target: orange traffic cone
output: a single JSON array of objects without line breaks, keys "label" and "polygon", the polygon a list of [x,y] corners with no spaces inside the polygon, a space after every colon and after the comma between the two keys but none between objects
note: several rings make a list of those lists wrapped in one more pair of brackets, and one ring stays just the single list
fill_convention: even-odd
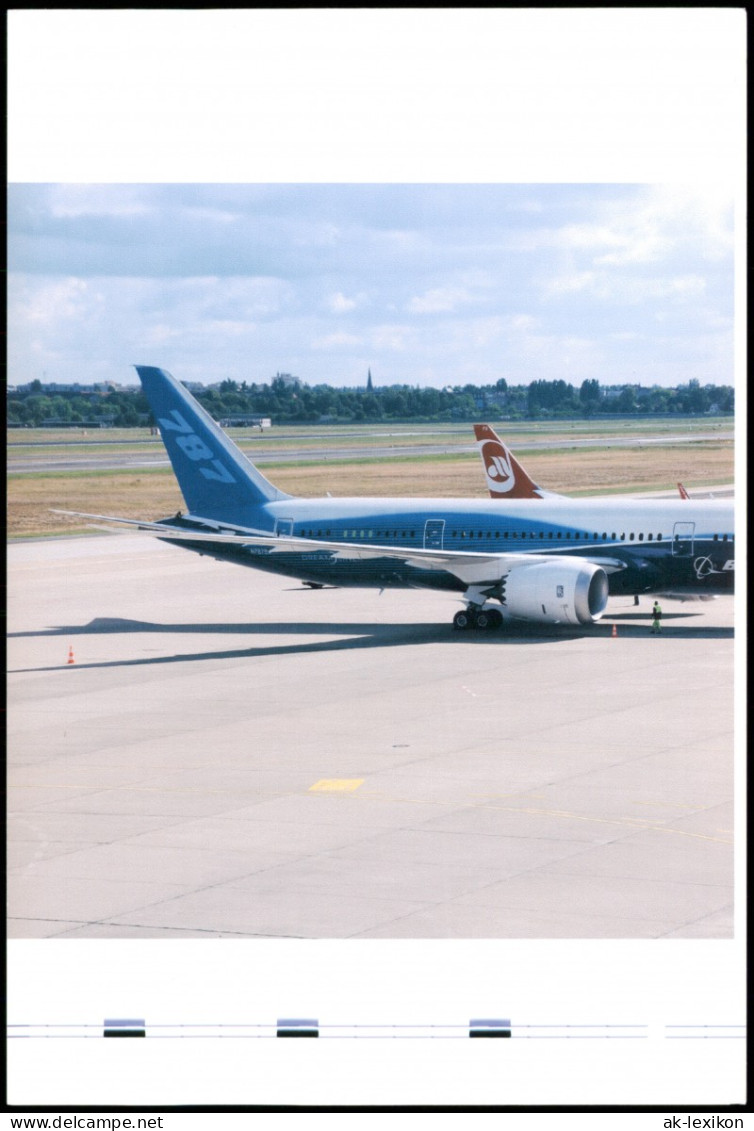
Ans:
[{"label": "orange traffic cone", "polygon": [[613,638],[617,637],[617,626],[614,622],[612,629],[612,631],[611,635]]},{"label": "orange traffic cone", "polygon": [[70,665],[75,663],[74,652],[72,646],[69,646],[69,650],[68,655],[67,664]]}]

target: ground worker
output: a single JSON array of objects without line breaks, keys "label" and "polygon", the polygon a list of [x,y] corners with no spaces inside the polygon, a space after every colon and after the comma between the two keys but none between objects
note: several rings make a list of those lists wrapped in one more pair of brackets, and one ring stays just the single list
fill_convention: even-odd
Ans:
[{"label": "ground worker", "polygon": [[657,600],[655,600],[652,611],[653,619],[651,630],[652,634],[661,634],[661,625],[660,623],[662,615],[662,610]]}]

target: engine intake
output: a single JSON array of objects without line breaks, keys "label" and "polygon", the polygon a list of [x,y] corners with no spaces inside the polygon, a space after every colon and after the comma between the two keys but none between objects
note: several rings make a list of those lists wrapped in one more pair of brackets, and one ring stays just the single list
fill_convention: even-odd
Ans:
[{"label": "engine intake", "polygon": [[597,622],[605,611],[608,597],[608,580],[604,568],[572,557],[516,566],[505,577],[502,603],[509,616],[549,624],[591,624]]}]

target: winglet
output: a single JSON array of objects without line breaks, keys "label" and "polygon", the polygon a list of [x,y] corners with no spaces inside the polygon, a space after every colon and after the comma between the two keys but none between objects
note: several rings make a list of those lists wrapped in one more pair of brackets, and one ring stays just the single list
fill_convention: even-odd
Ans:
[{"label": "winglet", "polygon": [[678,481],[677,485],[679,492],[681,498],[686,500],[690,499],[690,496],[682,483]]}]

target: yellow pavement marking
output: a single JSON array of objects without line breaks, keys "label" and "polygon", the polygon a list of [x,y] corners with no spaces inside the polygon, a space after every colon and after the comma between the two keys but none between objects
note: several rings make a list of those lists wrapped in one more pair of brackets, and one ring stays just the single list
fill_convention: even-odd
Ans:
[{"label": "yellow pavement marking", "polygon": [[361,786],[365,779],[321,779],[309,788],[309,791],[324,791],[353,792]]}]

